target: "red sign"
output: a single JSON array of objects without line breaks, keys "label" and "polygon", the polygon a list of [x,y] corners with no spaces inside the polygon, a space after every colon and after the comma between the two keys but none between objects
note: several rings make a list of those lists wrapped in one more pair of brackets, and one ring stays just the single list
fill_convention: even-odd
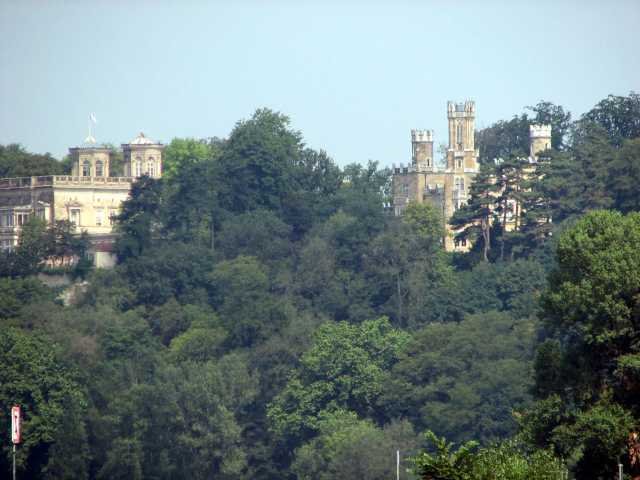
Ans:
[{"label": "red sign", "polygon": [[11,408],[12,430],[11,428],[12,434],[12,440],[13,444],[17,444],[21,443],[21,415],[20,406],[16,405]]}]

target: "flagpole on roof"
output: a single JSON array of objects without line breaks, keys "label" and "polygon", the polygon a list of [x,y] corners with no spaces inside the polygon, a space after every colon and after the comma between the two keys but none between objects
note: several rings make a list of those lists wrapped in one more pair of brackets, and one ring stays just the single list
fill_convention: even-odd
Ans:
[{"label": "flagpole on roof", "polygon": [[93,138],[92,135],[92,124],[94,124],[94,126],[97,122],[97,120],[94,113],[90,113],[88,117],[88,128],[89,134],[88,138]]}]

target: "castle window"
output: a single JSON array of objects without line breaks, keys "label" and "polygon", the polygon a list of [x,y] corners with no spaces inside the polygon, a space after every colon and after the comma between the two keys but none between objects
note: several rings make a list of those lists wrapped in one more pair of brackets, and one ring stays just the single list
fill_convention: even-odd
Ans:
[{"label": "castle window", "polygon": [[83,177],[87,177],[91,176],[91,171],[90,162],[87,160],[85,160],[82,165],[82,175]]},{"label": "castle window", "polygon": [[462,168],[462,163],[463,163],[461,158],[457,158],[456,161],[456,168]]},{"label": "castle window", "polygon": [[458,149],[462,149],[463,143],[463,127],[461,123],[458,123],[456,127],[456,144],[457,142]]},{"label": "castle window", "polygon": [[95,175],[98,177],[102,177],[104,174],[103,163],[101,160],[97,160],[95,166]]},{"label": "castle window", "polygon": [[467,241],[465,237],[464,239],[462,239],[461,245],[464,247],[468,246],[467,245]]},{"label": "castle window", "polygon": [[154,157],[149,157],[147,165],[147,171],[149,176],[153,178],[154,176],[155,178],[155,166]]},{"label": "castle window", "polygon": [[460,192],[464,192],[464,178],[458,177],[455,180],[455,189]]}]

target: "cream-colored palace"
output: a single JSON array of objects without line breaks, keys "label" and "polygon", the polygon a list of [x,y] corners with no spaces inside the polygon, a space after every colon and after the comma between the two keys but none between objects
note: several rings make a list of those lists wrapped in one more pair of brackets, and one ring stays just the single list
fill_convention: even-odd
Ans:
[{"label": "cream-colored palace", "polygon": [[118,214],[122,204],[128,197],[131,186],[135,179],[143,175],[158,178],[162,175],[162,157],[164,145],[147,138],[141,133],[129,143],[122,145],[125,177],[110,177],[110,149],[98,144],[90,134],[82,145],[68,149],[73,162],[72,175],[59,175],[0,179],[0,246],[4,249],[13,248],[17,244],[21,227],[32,214],[50,223],[60,220],[68,220],[74,223],[78,231],[85,231],[90,235],[95,266],[112,266],[114,259],[112,253],[114,217]]}]

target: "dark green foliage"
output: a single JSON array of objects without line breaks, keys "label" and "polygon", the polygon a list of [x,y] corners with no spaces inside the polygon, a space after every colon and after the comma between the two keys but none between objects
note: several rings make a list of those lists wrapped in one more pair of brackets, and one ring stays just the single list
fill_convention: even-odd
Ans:
[{"label": "dark green foliage", "polygon": [[130,257],[135,257],[143,253],[152,243],[153,239],[157,237],[159,224],[158,214],[162,201],[162,181],[143,176],[133,184],[130,193],[130,199],[123,204],[122,211],[118,217],[118,229],[121,234],[117,243],[117,249],[119,257],[124,260]]},{"label": "dark green foliage", "polygon": [[440,438],[428,430],[426,434],[427,440],[436,448],[434,453],[423,452],[414,458],[414,468],[423,480],[493,480],[497,479],[514,480],[554,480],[564,477],[566,470],[562,462],[555,458],[551,452],[542,450],[531,453],[527,452],[522,446],[514,442],[506,442],[478,450],[476,442],[468,442],[461,445],[455,450],[452,443],[447,442],[445,438]]},{"label": "dark green foliage", "polygon": [[640,94],[631,92],[627,97],[611,95],[601,101],[591,110],[583,116],[583,120],[595,123],[605,129],[608,137],[613,145],[619,146],[623,143],[624,139],[640,138]]},{"label": "dark green foliage", "polygon": [[256,111],[250,120],[238,122],[226,143],[222,154],[218,160],[221,177],[225,179],[221,197],[224,208],[235,213],[240,213],[258,208],[264,208],[282,212],[286,205],[288,196],[297,189],[294,167],[299,161],[302,135],[289,129],[289,119],[285,116],[266,109]]},{"label": "dark green foliage", "polygon": [[475,245],[482,249],[482,260],[488,261],[492,242],[491,235],[495,204],[495,194],[498,190],[495,180],[495,166],[488,163],[482,165],[470,188],[470,197],[467,204],[455,212],[449,222],[453,227],[462,230],[455,238],[469,240]]},{"label": "dark green foliage", "polygon": [[418,440],[409,422],[405,421],[391,423],[383,429],[375,426],[371,421],[358,419],[355,413],[339,410],[335,412],[322,413],[319,425],[319,435],[310,442],[296,450],[295,459],[291,468],[299,480],[324,480],[341,479],[346,480],[356,478],[379,480],[391,478],[395,475],[396,463],[395,452],[399,449],[402,453],[402,473],[405,477],[406,459],[415,453]]},{"label": "dark green foliage", "polygon": [[0,178],[7,177],[17,177],[38,176],[68,174],[62,162],[59,162],[48,153],[43,155],[27,153],[21,145],[15,144],[0,145]]},{"label": "dark green foliage", "polygon": [[91,266],[87,264],[86,254],[89,244],[88,236],[84,233],[77,235],[73,224],[63,220],[47,227],[44,221],[32,216],[21,228],[17,248],[13,251],[0,251],[0,276],[22,277],[35,274],[43,270],[47,261],[54,267],[63,265],[64,261],[75,260],[75,265],[72,272],[75,276],[84,276],[90,270]]},{"label": "dark green foliage", "polygon": [[293,440],[305,439],[318,430],[321,413],[325,411],[330,412],[340,408],[350,410],[362,416],[375,415],[376,401],[382,392],[386,377],[385,372],[394,364],[409,338],[407,334],[393,329],[386,318],[368,321],[359,326],[345,323],[326,323],[317,330],[313,345],[302,357],[300,367],[291,378],[284,389],[269,407],[268,416],[275,432]]},{"label": "dark green foliage", "polygon": [[477,132],[476,139],[476,146],[480,151],[480,161],[481,165],[493,165],[495,160],[505,158],[525,152],[529,151],[529,125],[532,123],[526,114],[515,116],[509,121],[498,121],[493,125]]},{"label": "dark green foliage", "polygon": [[539,348],[536,363],[536,394],[543,399],[524,419],[524,431],[532,443],[539,446],[553,446],[558,453],[571,458],[578,478],[610,478],[615,472],[618,460],[624,453],[628,435],[637,427],[638,417],[635,359],[638,354],[638,303],[640,288],[638,257],[636,253],[640,247],[640,218],[636,212],[624,216],[617,212],[597,211],[585,216],[562,234],[557,246],[557,266],[550,277],[549,286],[542,299],[542,312],[548,328],[557,339],[547,341]]},{"label": "dark green foliage", "polygon": [[391,373],[382,403],[390,416],[408,416],[419,429],[428,428],[457,441],[473,437],[485,443],[514,434],[516,425],[511,412],[529,404],[529,390],[531,386],[529,365],[534,344],[535,322],[523,320],[515,321],[506,314],[491,312],[469,317],[459,323],[431,324],[416,333]]},{"label": "dark green foliage", "polygon": [[562,106],[546,101],[541,101],[535,106],[526,107],[536,115],[532,120],[532,124],[540,124],[551,125],[552,131],[551,148],[555,150],[563,150],[567,147],[568,137],[571,127],[571,112],[565,111]]},{"label": "dark green foliage", "polygon": [[[6,346],[0,366],[2,408],[20,400],[26,407],[28,443],[20,451],[20,471],[26,478],[178,478],[287,480],[336,478],[389,479],[395,476],[395,450],[400,449],[403,461],[419,449],[418,432],[429,428],[464,445],[473,438],[484,447],[460,450],[432,435],[440,452],[418,455],[421,478],[518,479],[560,479],[563,457],[577,478],[611,478],[619,458],[627,470],[626,437],[640,425],[640,353],[638,349],[638,214],[585,213],[604,206],[627,212],[637,211],[637,140],[632,138],[635,115],[622,108],[636,97],[602,103],[576,124],[560,106],[541,101],[527,113],[477,133],[483,163],[468,206],[455,213],[454,224],[475,244],[469,255],[443,253],[443,223],[429,205],[409,205],[403,218],[392,217],[383,207],[389,200],[390,172],[373,162],[338,167],[325,152],[309,149],[284,115],[264,109],[238,123],[227,140],[175,139],[166,150],[164,179],[140,178],[119,216],[118,267],[109,271],[91,271],[74,304],[66,307],[30,275],[72,253],[80,255],[86,246],[63,221],[50,230],[35,221],[25,226],[19,250],[0,259],[0,343]],[[531,122],[553,124],[552,147],[535,163],[523,162]],[[507,231],[517,212],[524,212],[519,232]],[[8,471],[7,447],[0,461],[0,477]]]},{"label": "dark green foliage", "polygon": [[220,262],[211,273],[210,277],[212,288],[212,303],[219,315],[221,324],[229,334],[229,346],[234,348],[241,347],[250,347],[269,337],[286,324],[287,318],[284,306],[270,291],[269,279],[263,266],[256,258],[240,256],[233,260]]},{"label": "dark green foliage", "polygon": [[34,304],[52,299],[52,291],[38,280],[32,277],[28,277],[23,279],[0,278],[0,319],[10,318],[18,315],[21,310],[25,305]]},{"label": "dark green foliage", "polygon": [[[34,478],[41,477],[58,478],[63,477],[86,478],[88,457],[87,446],[87,436],[83,416],[86,412],[86,395],[75,372],[62,363],[54,347],[41,335],[24,332],[14,328],[7,328],[0,332],[0,390],[0,408],[2,412],[9,412],[12,405],[18,404],[22,407],[24,441],[20,446],[18,458],[18,468],[22,475]],[[7,442],[3,442],[3,453],[0,457],[0,471],[6,472],[10,470],[10,448]],[[0,434],[3,439],[10,439],[10,421],[7,413],[0,425]],[[67,448],[64,443],[76,444],[76,449]]]},{"label": "dark green foliage", "polygon": [[213,266],[213,262],[210,250],[205,248],[176,242],[160,243],[145,250],[144,254],[130,259],[122,266],[123,271],[136,298],[136,303],[153,306],[162,304],[175,297],[182,303],[197,303],[207,298],[207,289],[210,285],[208,276]]},{"label": "dark green foliage", "polygon": [[635,139],[625,141],[620,149],[617,153],[615,159],[611,162],[608,174],[607,189],[610,191],[614,201],[615,208],[623,212],[640,211],[640,138]]}]

